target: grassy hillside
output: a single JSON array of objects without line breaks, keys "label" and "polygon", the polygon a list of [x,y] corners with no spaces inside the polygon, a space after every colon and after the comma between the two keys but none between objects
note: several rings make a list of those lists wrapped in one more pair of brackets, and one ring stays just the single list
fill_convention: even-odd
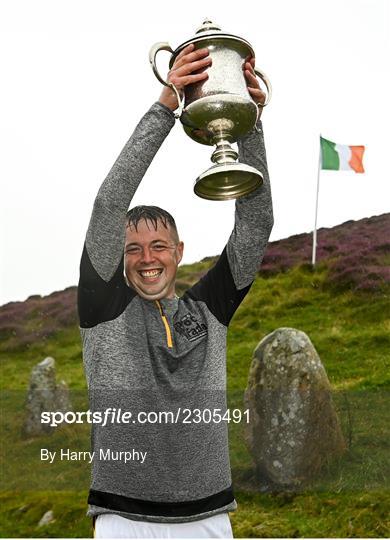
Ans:
[{"label": "grassy hillside", "polygon": [[[257,485],[251,460],[244,443],[241,424],[230,424],[230,446],[233,477],[239,510],[231,515],[235,537],[389,537],[389,430],[388,426],[390,325],[389,311],[390,213],[318,231],[318,266],[311,268],[311,235],[302,234],[270,244],[255,284],[234,317],[228,336],[228,406],[243,409],[243,394],[253,350],[260,339],[278,327],[286,326],[298,328],[308,334],[322,359],[333,389],[334,401],[339,414],[348,450],[342,457],[329,463],[316,480],[299,493],[261,493]],[[89,478],[89,463],[42,463],[39,458],[40,448],[56,449],[62,447],[84,450],[89,448],[89,428],[88,424],[67,426],[56,431],[52,436],[23,440],[20,435],[24,416],[23,409],[31,368],[46,356],[53,356],[56,360],[58,379],[64,379],[70,385],[74,410],[87,410],[86,391],[75,307],[76,291],[75,287],[43,297],[35,296],[24,302],[14,302],[0,307],[0,363],[2,388],[1,451],[3,488],[1,495],[0,535],[10,537],[87,537],[92,535],[90,520],[85,515]],[[216,260],[210,256],[197,264],[181,266],[177,284],[182,291],[198,279]],[[50,509],[54,512],[55,522],[42,528],[35,527],[43,514]]]}]

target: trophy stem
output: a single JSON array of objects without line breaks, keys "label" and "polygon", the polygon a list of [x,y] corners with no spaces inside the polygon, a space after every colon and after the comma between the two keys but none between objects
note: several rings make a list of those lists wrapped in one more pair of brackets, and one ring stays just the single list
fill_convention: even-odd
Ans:
[{"label": "trophy stem", "polygon": [[216,148],[213,153],[210,160],[214,163],[220,164],[229,163],[235,163],[238,157],[238,153],[232,148],[228,140],[224,139],[220,139],[220,140],[216,142]]}]

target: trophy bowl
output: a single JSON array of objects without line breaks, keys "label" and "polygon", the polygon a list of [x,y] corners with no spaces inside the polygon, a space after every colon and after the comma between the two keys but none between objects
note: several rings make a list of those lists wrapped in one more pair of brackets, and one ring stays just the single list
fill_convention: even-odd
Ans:
[{"label": "trophy bowl", "polygon": [[[255,56],[252,46],[243,38],[222,32],[220,28],[207,18],[193,37],[182,44],[174,50],[165,42],[156,43],[150,50],[149,59],[153,70],[158,80],[163,84],[172,88],[177,96],[179,107],[175,115],[180,120],[187,135],[200,144],[216,146],[210,160],[215,164],[197,177],[193,190],[200,197],[211,200],[225,200],[238,198],[249,193],[261,185],[263,179],[261,174],[256,168],[238,162],[238,152],[230,145],[251,131],[255,126],[259,113],[259,105],[254,102],[248,90],[244,72],[244,65],[248,58]],[[207,79],[185,87],[183,99],[173,84],[166,81],[159,74],[156,63],[156,56],[159,51],[164,50],[172,53],[168,67],[172,67],[178,54],[190,44],[194,44],[195,49],[207,48],[212,61]],[[269,103],[271,96],[271,85],[266,75],[256,67],[255,72],[262,80],[266,86],[268,95],[263,107]]]}]

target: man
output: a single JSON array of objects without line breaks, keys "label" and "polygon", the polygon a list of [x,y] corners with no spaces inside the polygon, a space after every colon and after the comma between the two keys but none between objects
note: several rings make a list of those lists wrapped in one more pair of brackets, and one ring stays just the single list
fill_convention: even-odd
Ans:
[{"label": "man", "polygon": [[[172,216],[158,207],[137,207],[127,212],[130,202],[150,163],[174,124],[174,111],[178,106],[175,94],[165,87],[160,98],[142,118],[98,192],[86,237],[81,263],[78,301],[84,360],[91,411],[100,411],[105,419],[115,417],[115,422],[94,423],[92,429],[92,445],[94,453],[88,515],[94,517],[95,537],[182,537],[233,537],[228,514],[237,507],[232,490],[228,446],[228,424],[220,419],[226,410],[226,337],[228,325],[235,311],[247,293],[259,267],[273,224],[272,206],[261,124],[239,143],[240,160],[261,170],[264,176],[264,184],[251,194],[236,201],[235,226],[227,244],[215,266],[179,299],[175,292],[176,271],[183,254],[183,243],[180,239]],[[207,48],[196,51],[190,44],[177,58],[168,77],[181,93],[186,85],[206,79],[210,59]],[[262,104],[264,97],[253,71],[254,59],[249,59],[244,68],[250,93],[255,101]],[[206,413],[213,415],[213,422],[209,421]],[[117,419],[126,411],[127,418]]]}]

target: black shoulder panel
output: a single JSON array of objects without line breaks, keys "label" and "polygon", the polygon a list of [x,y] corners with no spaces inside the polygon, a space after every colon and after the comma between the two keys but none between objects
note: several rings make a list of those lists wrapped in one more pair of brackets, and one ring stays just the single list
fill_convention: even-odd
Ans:
[{"label": "black shoulder panel", "polygon": [[230,268],[225,247],[221,255],[215,265],[192,287],[184,294],[183,299],[187,295],[194,300],[205,302],[208,308],[221,324],[228,326],[235,312],[251,287],[251,284],[241,290],[237,290]]},{"label": "black shoulder panel", "polygon": [[99,275],[93,266],[90,259],[85,244],[84,246],[80,266],[80,278],[78,288],[78,311],[81,328],[90,328],[100,323],[113,320],[123,313],[127,306],[136,295],[135,291],[126,285],[123,274],[123,256],[115,273],[109,282],[104,281]]}]

